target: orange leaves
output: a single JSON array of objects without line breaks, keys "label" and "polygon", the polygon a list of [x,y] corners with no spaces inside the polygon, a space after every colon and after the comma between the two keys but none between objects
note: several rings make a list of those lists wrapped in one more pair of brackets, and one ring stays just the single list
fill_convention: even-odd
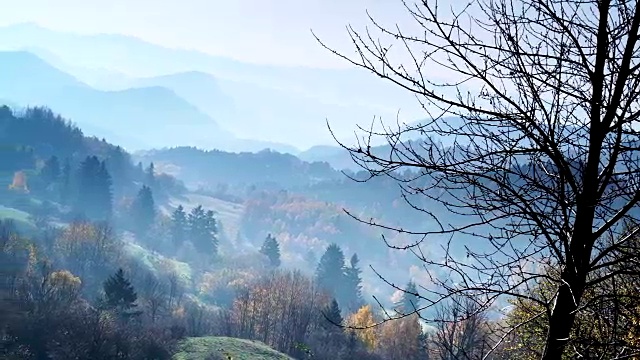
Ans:
[{"label": "orange leaves", "polygon": [[17,171],[14,175],[12,184],[9,185],[9,189],[21,192],[28,193],[29,193],[29,190],[27,184],[27,179],[26,174],[22,171]]}]

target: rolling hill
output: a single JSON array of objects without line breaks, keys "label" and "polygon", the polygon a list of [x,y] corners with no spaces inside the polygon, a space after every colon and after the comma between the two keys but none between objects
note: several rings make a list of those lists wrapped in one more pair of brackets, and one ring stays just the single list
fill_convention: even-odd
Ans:
[{"label": "rolling hill", "polygon": [[179,345],[179,349],[172,359],[177,360],[194,360],[221,359],[226,359],[225,355],[234,360],[293,360],[293,358],[272,349],[264,344],[259,342],[241,339],[224,337],[203,337],[199,338],[187,338]]}]

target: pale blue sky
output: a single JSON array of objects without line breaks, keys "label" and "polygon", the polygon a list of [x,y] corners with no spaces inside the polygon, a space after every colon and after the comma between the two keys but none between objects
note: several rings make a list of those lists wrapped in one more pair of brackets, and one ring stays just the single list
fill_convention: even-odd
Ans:
[{"label": "pale blue sky", "polygon": [[369,9],[377,18],[392,24],[406,18],[400,1],[394,0],[108,0],[18,0],[4,5],[0,15],[0,26],[23,22],[33,22],[52,29],[82,33],[118,33],[132,35],[148,41],[171,47],[190,48],[249,62],[320,67],[343,67],[347,65],[320,47],[309,32],[311,28],[326,41],[346,51],[352,50],[344,26],[349,23],[359,28],[368,23],[365,10]]}]

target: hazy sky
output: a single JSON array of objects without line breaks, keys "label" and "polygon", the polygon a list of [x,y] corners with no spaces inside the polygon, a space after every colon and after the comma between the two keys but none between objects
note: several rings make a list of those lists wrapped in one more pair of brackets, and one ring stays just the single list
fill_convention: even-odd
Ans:
[{"label": "hazy sky", "polygon": [[349,23],[359,28],[368,23],[366,16],[367,9],[379,19],[394,24],[402,19],[404,14],[401,2],[397,0],[108,0],[17,0],[4,3],[0,16],[0,26],[23,22],[33,22],[52,29],[82,33],[118,33],[136,36],[148,41],[171,47],[190,48],[250,62],[321,67],[343,67],[347,65],[320,47],[310,34],[310,28],[325,41],[346,50],[351,49],[345,27]]}]

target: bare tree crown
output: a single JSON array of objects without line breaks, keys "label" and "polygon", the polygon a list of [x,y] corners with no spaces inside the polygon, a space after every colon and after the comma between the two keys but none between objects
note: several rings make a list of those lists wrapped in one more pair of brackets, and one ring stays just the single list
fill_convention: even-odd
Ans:
[{"label": "bare tree crown", "polygon": [[[500,296],[528,297],[528,290],[543,278],[557,286],[553,297],[542,303],[549,310],[549,331],[543,359],[558,359],[566,347],[576,312],[580,310],[582,296],[589,287],[626,271],[631,256],[622,250],[638,230],[628,227],[640,198],[638,148],[639,81],[638,38],[640,11],[635,1],[503,0],[476,0],[454,12],[446,2],[425,0],[415,4],[402,2],[420,30],[407,33],[400,25],[393,28],[382,26],[371,16],[372,28],[362,32],[348,28],[357,55],[349,57],[320,43],[339,56],[417,95],[430,119],[418,125],[398,125],[380,133],[369,132],[358,146],[346,146],[355,161],[373,176],[386,175],[398,180],[405,198],[419,211],[439,221],[439,228],[411,231],[424,237],[410,248],[428,266],[438,266],[456,275],[456,282],[439,281],[440,289],[422,296],[427,308],[455,294],[468,293],[488,304]],[[462,260],[450,251],[443,260],[423,257],[420,245],[443,233],[455,238],[475,239],[468,244],[469,259]],[[387,137],[391,154],[375,152],[368,141],[375,135]],[[463,222],[448,222],[434,208],[440,206]],[[407,133],[421,133],[424,141],[401,141]],[[455,80],[438,82],[434,73],[455,74]],[[400,176],[397,169],[412,168],[418,177]],[[429,200],[415,202],[416,194]],[[454,145],[443,145],[443,137]]]}]

